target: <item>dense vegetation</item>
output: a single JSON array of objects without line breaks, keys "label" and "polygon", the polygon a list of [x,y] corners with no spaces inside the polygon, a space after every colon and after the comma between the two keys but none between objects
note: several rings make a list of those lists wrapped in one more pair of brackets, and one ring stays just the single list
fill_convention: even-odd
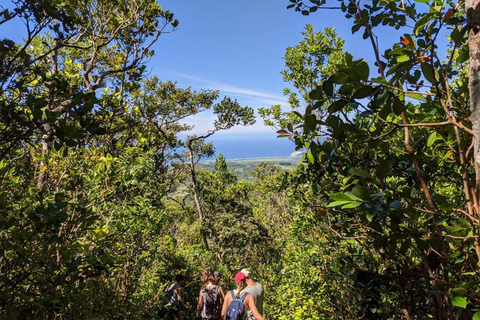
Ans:
[{"label": "dense vegetation", "polygon": [[[208,267],[223,272],[225,287],[232,287],[232,274],[247,265],[266,289],[266,319],[480,319],[479,264],[480,258],[479,229],[480,156],[476,121],[478,117],[477,76],[468,66],[478,60],[478,56],[469,59],[468,36],[473,47],[479,26],[474,13],[451,1],[373,1],[363,4],[352,1],[335,2],[291,0],[288,7],[307,15],[323,8],[342,10],[372,47],[373,64],[343,51],[344,43],[331,27],[320,33],[307,25],[301,43],[286,49],[284,75],[291,112],[276,106],[259,110],[266,124],[277,128],[279,137],[291,139],[304,161],[290,171],[271,163],[260,163],[249,174],[248,179],[238,177],[221,154],[210,168],[201,168],[199,161],[213,155],[213,146],[204,140],[218,131],[254,123],[253,110],[213,90],[193,91],[145,74],[147,59],[154,54],[151,48],[163,33],[177,29],[179,22],[155,0],[124,1],[16,0],[0,12],[0,28],[17,18],[25,22],[27,38],[21,44],[7,38],[0,41],[0,319],[153,319],[161,317],[163,290],[177,272],[187,275],[184,298],[191,307],[184,318],[193,319],[201,272]],[[210,108],[219,118],[203,136],[188,135],[189,127],[180,120]],[[399,43],[381,54],[374,30],[381,27],[406,30]]]}]

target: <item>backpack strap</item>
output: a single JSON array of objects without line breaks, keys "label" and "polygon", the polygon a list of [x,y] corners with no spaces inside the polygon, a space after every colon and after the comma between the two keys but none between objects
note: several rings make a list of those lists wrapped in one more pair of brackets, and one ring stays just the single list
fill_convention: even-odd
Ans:
[{"label": "backpack strap", "polygon": [[242,301],[243,302],[248,295],[250,293],[246,292],[241,296],[243,297],[240,297],[240,301]]},{"label": "backpack strap", "polygon": [[236,299],[235,298],[235,296],[233,290],[230,290],[230,292],[232,300]]}]

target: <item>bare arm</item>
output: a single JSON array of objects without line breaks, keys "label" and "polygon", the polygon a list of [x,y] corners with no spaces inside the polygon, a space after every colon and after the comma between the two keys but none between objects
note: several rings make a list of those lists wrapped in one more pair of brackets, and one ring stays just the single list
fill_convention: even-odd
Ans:
[{"label": "bare arm", "polygon": [[226,314],[228,307],[229,303],[231,302],[231,298],[230,295],[227,294],[225,298],[225,300],[222,307],[222,311],[221,316],[222,314],[222,319],[226,320]]},{"label": "bare arm", "polygon": [[202,289],[201,291],[200,289],[198,302],[197,306],[197,310],[196,317],[200,317],[201,307],[202,309],[203,304],[203,300]]},{"label": "bare arm", "polygon": [[246,298],[249,308],[251,311],[256,320],[264,320],[263,316],[261,315],[260,314],[257,309],[255,304],[255,300],[254,300],[253,296],[250,295]]},{"label": "bare arm", "polygon": [[219,286],[219,290],[221,295],[221,299],[220,301],[222,305],[225,300],[225,295],[221,286]]},{"label": "bare arm", "polygon": [[183,301],[181,288],[179,287],[178,286],[175,290],[175,293],[177,293],[178,300],[181,305],[186,309],[188,309],[188,308]]}]

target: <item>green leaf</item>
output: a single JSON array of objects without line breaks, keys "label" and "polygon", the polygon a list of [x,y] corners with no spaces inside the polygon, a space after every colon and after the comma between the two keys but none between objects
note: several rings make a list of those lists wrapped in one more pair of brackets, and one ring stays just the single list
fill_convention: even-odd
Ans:
[{"label": "green leaf", "polygon": [[372,222],[374,217],[377,215],[374,213],[368,212],[366,215],[367,220],[370,222]]},{"label": "green leaf", "polygon": [[402,112],[406,110],[406,106],[400,99],[396,98],[397,99],[394,99],[392,107],[394,112],[396,115],[400,115]]},{"label": "green leaf", "polygon": [[387,99],[389,95],[389,91],[385,89],[384,89],[381,91],[376,95],[374,100],[375,106],[379,107],[383,105]]},{"label": "green leaf", "polygon": [[466,298],[455,296],[452,300],[452,304],[458,307],[465,309],[467,304],[467,300]]},{"label": "green leaf", "polygon": [[351,200],[360,201],[362,201],[362,199],[356,196],[353,192],[349,191],[348,191],[344,193],[346,194],[346,195],[350,197]]},{"label": "green leaf", "polygon": [[347,75],[347,79],[351,82],[358,82],[360,81],[360,77],[358,72],[357,72],[356,68],[350,67],[346,67],[348,68],[343,68],[339,70],[340,72],[345,74]]},{"label": "green leaf", "polygon": [[461,287],[468,290],[469,289],[470,289],[478,284],[478,282],[473,280],[471,281],[469,281],[462,284]]},{"label": "green leaf", "polygon": [[307,114],[305,117],[305,123],[306,127],[312,131],[315,131],[317,122],[316,116],[313,114]]},{"label": "green leaf", "polygon": [[310,162],[308,163],[314,164],[315,160],[313,155],[310,150],[308,150],[307,155],[307,160]]},{"label": "green leaf", "polygon": [[351,30],[353,35],[355,33],[360,29],[361,25],[357,24],[353,26]]},{"label": "green leaf", "polygon": [[407,239],[406,239],[401,246],[400,251],[401,253],[405,255],[410,247],[411,247],[412,242],[411,238]]},{"label": "green leaf", "polygon": [[352,86],[348,84],[344,84],[339,90],[338,93],[341,95],[347,95],[349,96],[352,92],[353,88]]},{"label": "green leaf", "polygon": [[321,100],[323,97],[322,91],[318,89],[316,89],[312,90],[309,94],[309,98],[313,100]]},{"label": "green leaf", "polygon": [[335,201],[328,204],[327,207],[334,207],[347,204],[353,202],[353,201],[349,200],[351,201]]},{"label": "green leaf", "polygon": [[397,56],[396,59],[398,63],[405,62],[410,60],[410,57],[407,55],[400,55],[402,56]]},{"label": "green leaf", "polygon": [[[417,36],[418,36],[420,32],[423,28],[429,21],[431,18],[428,14],[424,14],[416,23],[414,27],[414,35]],[[423,0],[425,1],[427,0]]]},{"label": "green leaf", "polygon": [[369,190],[364,187],[360,185],[358,185],[352,189],[353,194],[363,200],[369,199],[370,198],[370,194]]},{"label": "green leaf", "polygon": [[434,132],[428,137],[427,144],[427,146],[430,147],[433,145],[437,138],[437,134],[438,133]]},{"label": "green leaf", "polygon": [[330,97],[333,96],[333,90],[334,90],[333,86],[333,82],[329,80],[328,80],[323,83],[322,87],[325,94]]},{"label": "green leaf", "polygon": [[422,94],[418,93],[406,93],[406,96],[413,99],[420,100],[424,100],[424,98]]},{"label": "green leaf", "polygon": [[369,75],[369,67],[366,61],[365,60],[361,60],[356,66],[356,69],[361,80],[366,81],[368,81]]},{"label": "green leaf", "polygon": [[350,168],[348,172],[352,175],[360,176],[360,177],[372,179],[373,181],[373,177],[367,172],[360,169],[354,168]]},{"label": "green leaf", "polygon": [[349,81],[349,76],[345,73],[341,72],[337,72],[333,77],[333,82],[337,84],[343,84]]},{"label": "green leaf", "polygon": [[352,98],[355,99],[362,99],[369,96],[374,92],[374,88],[370,86],[362,86],[353,94]]},{"label": "green leaf", "polygon": [[342,209],[349,209],[356,208],[362,205],[362,202],[353,202],[348,204],[347,204],[343,206],[342,205]]},{"label": "green leaf", "polygon": [[473,316],[472,320],[480,320],[480,312],[476,312]]},{"label": "green leaf", "polygon": [[429,64],[422,62],[421,65],[422,72],[424,76],[430,83],[434,84],[438,82],[439,80],[439,75],[438,71]]},{"label": "green leaf", "polygon": [[390,168],[390,161],[387,159],[385,159],[380,162],[375,171],[375,175],[381,180],[383,180],[386,176]]},{"label": "green leaf", "polygon": [[344,106],[347,105],[348,101],[346,100],[338,100],[334,102],[328,107],[328,109],[330,113],[334,113],[342,109],[343,109]]},{"label": "green leaf", "polygon": [[334,194],[330,194],[329,197],[331,200],[340,201],[352,201],[352,200],[347,194],[341,193],[336,193]]},{"label": "green leaf", "polygon": [[461,297],[466,296],[464,295],[468,292],[467,291],[465,288],[461,287],[455,287],[457,288],[452,288],[450,291],[452,295]]},{"label": "green leaf", "polygon": [[450,38],[456,43],[454,44],[460,45],[463,39],[463,34],[459,29],[455,28],[451,33]]},{"label": "green leaf", "polygon": [[469,59],[469,47],[468,45],[464,45],[460,50],[460,52],[457,58],[457,63],[461,64],[465,62]]}]

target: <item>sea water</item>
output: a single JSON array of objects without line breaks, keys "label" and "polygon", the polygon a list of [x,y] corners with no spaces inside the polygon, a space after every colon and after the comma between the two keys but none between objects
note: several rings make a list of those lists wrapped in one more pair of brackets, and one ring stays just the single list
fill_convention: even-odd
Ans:
[{"label": "sea water", "polygon": [[291,153],[295,151],[295,144],[286,138],[266,137],[258,137],[256,138],[251,136],[247,137],[232,136],[232,137],[211,138],[208,141],[213,143],[215,147],[215,154],[217,155],[221,152],[228,160],[237,159],[260,158],[285,157],[290,157]]}]

